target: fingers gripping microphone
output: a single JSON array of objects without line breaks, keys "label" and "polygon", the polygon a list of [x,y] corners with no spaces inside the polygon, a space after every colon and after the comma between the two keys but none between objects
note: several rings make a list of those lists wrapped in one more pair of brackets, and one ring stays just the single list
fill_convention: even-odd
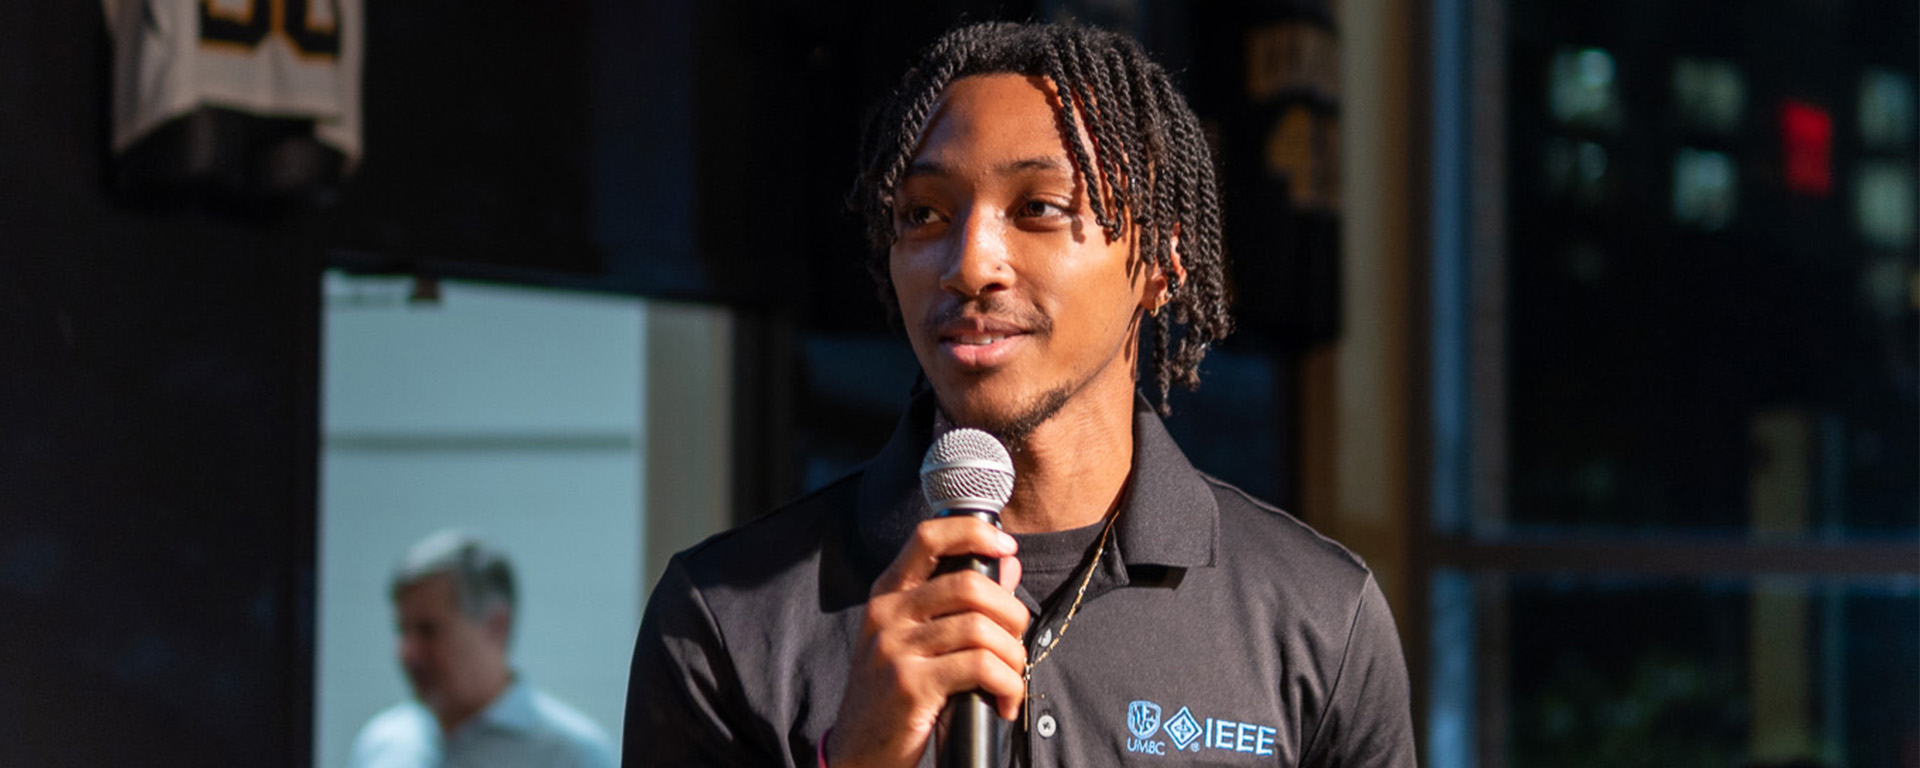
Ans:
[{"label": "fingers gripping microphone", "polygon": [[[1015,477],[1009,454],[999,441],[984,431],[961,427],[942,434],[927,452],[920,471],[923,493],[937,516],[969,515],[1000,528],[999,514],[1011,496]],[[942,713],[937,765],[941,768],[985,768],[1001,753],[1005,724],[996,717],[991,697],[981,690],[952,695]],[[999,560],[980,556],[943,557],[936,568],[935,575],[965,569],[999,580]]]}]

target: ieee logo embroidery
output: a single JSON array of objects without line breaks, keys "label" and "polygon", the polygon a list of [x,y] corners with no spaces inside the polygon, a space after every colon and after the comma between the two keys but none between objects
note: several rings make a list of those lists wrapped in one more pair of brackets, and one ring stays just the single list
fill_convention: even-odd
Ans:
[{"label": "ieee logo embroidery", "polygon": [[[1135,699],[1127,707],[1127,726],[1131,736],[1127,741],[1127,751],[1135,753],[1167,756],[1169,745],[1173,752],[1201,752],[1205,749],[1272,757],[1275,753],[1277,731],[1274,727],[1210,717],[1202,719],[1185,706],[1163,721],[1161,705],[1151,701]],[[1154,735],[1164,734],[1172,741],[1155,740]]]},{"label": "ieee logo embroidery", "polygon": [[1196,752],[1200,749],[1197,743],[1203,729],[1187,707],[1183,706],[1165,726],[1167,732],[1173,739],[1176,750],[1184,751],[1190,748]]},{"label": "ieee logo embroidery", "polygon": [[1134,736],[1141,739],[1151,738],[1159,728],[1161,711],[1160,706],[1150,701],[1138,700],[1130,703],[1128,711],[1128,728]]}]

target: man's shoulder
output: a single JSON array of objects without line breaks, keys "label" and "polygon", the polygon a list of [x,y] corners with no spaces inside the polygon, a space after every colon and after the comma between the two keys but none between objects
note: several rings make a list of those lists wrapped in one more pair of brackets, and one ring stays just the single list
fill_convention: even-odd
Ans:
[{"label": "man's shoulder", "polygon": [[376,766],[420,764],[432,753],[438,727],[431,714],[420,704],[410,700],[397,703],[379,712],[364,724],[354,739],[351,751],[350,766]]},{"label": "man's shoulder", "polygon": [[829,530],[835,525],[850,522],[857,499],[860,480],[865,470],[863,466],[823,486],[791,500],[758,517],[713,535],[677,554],[675,558],[696,583],[720,570],[739,578],[745,569],[760,571],[779,570],[816,556]]},{"label": "man's shoulder", "polygon": [[530,691],[538,729],[545,735],[564,743],[579,766],[610,766],[614,764],[612,741],[600,726],[584,714],[556,697],[534,688]]},{"label": "man's shoulder", "polygon": [[[831,614],[864,600],[868,587],[848,553],[857,530],[854,521],[860,474],[854,473],[674,555],[647,602],[635,664],[636,675],[651,673],[681,685],[679,668],[689,655],[714,654],[727,657],[726,665],[777,668],[780,653],[803,653]],[[674,669],[642,666],[647,657],[672,664]]]},{"label": "man's shoulder", "polygon": [[362,736],[411,736],[428,732],[429,728],[436,727],[431,713],[417,701],[405,700],[394,704],[381,711],[368,720],[361,730]]},{"label": "man's shoulder", "polygon": [[1237,556],[1254,558],[1295,567],[1305,567],[1320,573],[1346,573],[1363,578],[1370,575],[1370,570],[1362,558],[1340,543],[1322,534],[1296,516],[1221,479],[1201,472],[1202,477],[1213,491],[1219,508],[1222,543],[1232,547]]},{"label": "man's shoulder", "polygon": [[606,741],[606,734],[596,723],[584,714],[562,700],[539,689],[532,689],[531,694],[533,706],[540,728],[570,736]]}]

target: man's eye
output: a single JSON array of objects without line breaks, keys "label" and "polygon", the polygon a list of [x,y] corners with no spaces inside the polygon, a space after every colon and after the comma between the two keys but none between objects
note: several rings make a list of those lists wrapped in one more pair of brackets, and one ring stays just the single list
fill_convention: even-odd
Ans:
[{"label": "man's eye", "polygon": [[1066,211],[1063,207],[1052,202],[1036,199],[1025,201],[1020,207],[1019,212],[1022,217],[1050,217],[1066,215]]},{"label": "man's eye", "polygon": [[941,216],[931,206],[917,205],[903,208],[898,217],[900,223],[906,226],[922,226],[940,221]]}]

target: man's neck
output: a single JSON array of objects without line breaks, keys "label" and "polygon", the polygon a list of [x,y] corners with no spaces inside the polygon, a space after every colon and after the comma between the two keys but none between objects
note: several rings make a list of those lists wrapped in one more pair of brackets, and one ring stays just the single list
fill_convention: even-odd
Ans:
[{"label": "man's neck", "polygon": [[511,671],[500,674],[495,683],[489,686],[490,694],[477,697],[473,700],[462,704],[436,708],[432,710],[443,734],[449,736],[478,716],[504,696],[514,679]]},{"label": "man's neck", "polygon": [[1107,393],[1083,392],[1013,448],[1016,483],[1012,497],[1002,514],[1002,526],[1012,533],[1031,533],[1059,531],[1091,525],[1108,516],[1119,504],[1131,471],[1133,448],[1133,404],[1131,388],[1117,396]]}]

